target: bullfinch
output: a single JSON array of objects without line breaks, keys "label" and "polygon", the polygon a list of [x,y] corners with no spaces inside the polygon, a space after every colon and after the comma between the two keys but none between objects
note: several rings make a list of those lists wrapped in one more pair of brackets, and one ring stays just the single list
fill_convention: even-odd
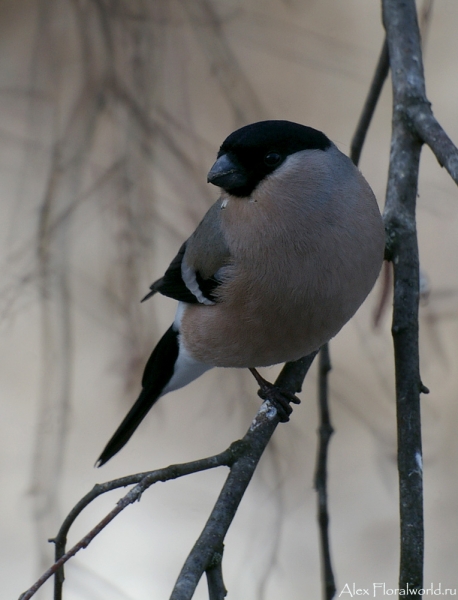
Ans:
[{"label": "bullfinch", "polygon": [[[271,120],[251,124],[235,131],[224,141],[208,174],[208,181],[221,189],[220,197],[210,208],[192,235],[183,244],[163,276],[153,284],[144,300],[158,292],[179,302],[174,322],[159,341],[145,367],[140,395],[100,455],[97,466],[104,464],[125,445],[155,402],[165,394],[183,387],[213,367],[249,368],[266,392],[271,387],[254,368],[298,359],[318,349],[335,335],[354,314],[373,287],[382,265],[385,242],[384,226],[374,194],[358,169],[321,131],[284,120]],[[275,389],[280,420],[287,421],[293,395]]]}]

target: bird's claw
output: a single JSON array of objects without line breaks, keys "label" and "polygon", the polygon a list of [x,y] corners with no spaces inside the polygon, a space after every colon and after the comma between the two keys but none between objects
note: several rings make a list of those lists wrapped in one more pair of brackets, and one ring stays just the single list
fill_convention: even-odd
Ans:
[{"label": "bird's claw", "polygon": [[250,369],[259,385],[258,395],[262,400],[267,400],[276,408],[280,422],[288,422],[293,409],[289,403],[300,404],[301,400],[293,393],[283,389],[267,381],[259,375],[259,373],[254,369]]}]

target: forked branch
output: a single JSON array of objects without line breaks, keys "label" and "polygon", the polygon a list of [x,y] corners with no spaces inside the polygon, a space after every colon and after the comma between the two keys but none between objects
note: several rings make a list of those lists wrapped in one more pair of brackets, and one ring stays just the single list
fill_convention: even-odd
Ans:
[{"label": "forked branch", "polygon": [[[62,596],[62,586],[64,578],[63,565],[78,552],[85,547],[125,508],[139,499],[150,486],[159,481],[165,481],[201,471],[221,466],[230,466],[230,473],[206,525],[183,567],[171,596],[171,600],[183,600],[191,598],[203,573],[207,572],[208,585],[212,600],[220,600],[225,592],[222,577],[221,561],[224,538],[260,459],[279,421],[276,409],[267,401],[262,404],[247,433],[243,439],[233,443],[227,450],[218,455],[192,462],[126,477],[95,486],[72,510],[65,520],[57,536],[52,540],[56,545],[56,561],[37,581],[34,585],[21,595],[19,600],[29,600],[51,576],[56,575],[54,600],[60,600]],[[93,529],[69,550],[65,551],[66,540],[69,529],[81,511],[99,496],[109,491],[129,485],[135,485]],[[286,363],[275,383],[280,387],[288,391],[296,393],[300,391],[305,376],[317,353],[312,354],[293,363]]]}]

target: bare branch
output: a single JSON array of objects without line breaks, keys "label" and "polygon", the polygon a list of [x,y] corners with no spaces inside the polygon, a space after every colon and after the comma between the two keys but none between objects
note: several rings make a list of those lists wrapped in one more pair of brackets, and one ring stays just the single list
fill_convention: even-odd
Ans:
[{"label": "bare branch", "polygon": [[[150,472],[136,474],[97,485],[76,504],[63,523],[56,537],[50,541],[56,543],[56,561],[37,581],[32,587],[21,595],[19,600],[29,600],[52,575],[56,573],[55,600],[59,600],[62,596],[61,589],[64,580],[63,565],[80,550],[88,546],[91,541],[125,508],[139,499],[145,490],[155,483],[175,479],[190,474],[222,466],[230,466],[240,451],[239,443],[235,442],[226,451],[214,456],[183,464],[174,465]],[[102,519],[91,531],[65,554],[65,547],[68,531],[79,514],[94,500],[99,496],[115,489],[135,484],[137,485],[119,500],[115,508]]]},{"label": "bare branch", "polygon": [[356,166],[359,164],[360,157],[363,145],[378,101],[385,81],[389,71],[389,66],[388,45],[385,38],[371,85],[353,138],[351,144],[350,157]]},{"label": "bare branch", "polygon": [[456,183],[458,183],[458,149],[452,142],[433,115],[431,108],[426,96],[421,47],[420,35],[415,7],[415,3],[410,0],[405,0],[397,4],[389,1],[383,1],[383,18],[388,37],[390,61],[393,74],[394,106],[394,113],[403,113],[405,118],[419,138],[431,148],[441,166],[445,167]]},{"label": "bare branch", "polygon": [[328,532],[329,518],[327,504],[327,458],[330,439],[334,431],[330,419],[328,400],[328,375],[331,369],[329,350],[329,345],[325,344],[320,350],[319,361],[319,409],[320,415],[319,442],[314,483],[318,496],[318,520],[320,531],[321,561],[323,584],[323,600],[330,600],[334,597],[336,590],[331,559],[329,536]]},{"label": "bare branch", "polygon": [[383,19],[387,35],[393,86],[393,114],[390,165],[384,217],[387,234],[388,252],[394,267],[394,298],[392,330],[395,356],[398,434],[398,462],[400,493],[401,545],[399,588],[404,591],[421,589],[423,581],[423,559],[424,553],[422,459],[420,406],[419,397],[421,389],[418,340],[419,274],[418,249],[415,216],[419,163],[422,142],[406,117],[406,107],[427,104],[426,99],[419,30],[414,0],[383,0]]},{"label": "bare branch", "polygon": [[436,157],[440,165],[446,169],[458,186],[458,149],[453,143],[434,116],[429,103],[417,103],[406,107],[406,114],[411,120],[417,133],[420,137],[422,141],[428,145]]},{"label": "bare branch", "polygon": [[[211,563],[215,553],[220,549],[228,529],[232,521],[261,456],[279,422],[277,412],[267,400],[258,412],[248,432],[241,442],[247,449],[234,463],[213,510],[199,538],[190,553],[181,571],[169,600],[190,600],[202,575]],[[315,352],[293,363],[287,363],[283,368],[277,379],[275,384],[283,389],[296,393],[300,391],[305,376],[316,355]]]},{"label": "bare branch", "polygon": [[[52,575],[56,574],[55,593],[54,600],[60,600],[62,596],[62,585],[64,580],[63,565],[82,549],[87,547],[92,540],[125,508],[139,499],[145,490],[158,481],[165,481],[201,471],[221,466],[231,466],[231,471],[218,500],[200,538],[194,547],[183,568],[172,595],[177,600],[183,598],[191,598],[202,574],[207,571],[208,583],[215,600],[224,599],[225,593],[221,565],[223,542],[228,528],[234,517],[243,495],[264,450],[279,421],[276,409],[268,402],[264,402],[260,408],[245,437],[220,454],[204,459],[153,471],[130,476],[97,485],[83,498],[75,506],[64,521],[58,534],[52,541],[56,544],[56,561],[37,581],[34,585],[21,595],[19,600],[29,600]],[[83,538],[66,553],[65,549],[67,534],[75,519],[95,498],[111,490],[136,484],[98,524]],[[303,380],[316,354],[316,352],[294,363],[286,363],[275,384],[287,390],[296,392],[300,391]]]}]

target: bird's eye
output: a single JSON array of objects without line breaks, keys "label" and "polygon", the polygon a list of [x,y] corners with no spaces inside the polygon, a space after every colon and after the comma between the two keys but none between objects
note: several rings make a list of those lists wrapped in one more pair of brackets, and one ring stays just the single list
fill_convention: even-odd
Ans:
[{"label": "bird's eye", "polygon": [[276,152],[270,152],[266,154],[264,158],[264,162],[267,166],[272,167],[279,165],[282,160],[282,155]]}]

